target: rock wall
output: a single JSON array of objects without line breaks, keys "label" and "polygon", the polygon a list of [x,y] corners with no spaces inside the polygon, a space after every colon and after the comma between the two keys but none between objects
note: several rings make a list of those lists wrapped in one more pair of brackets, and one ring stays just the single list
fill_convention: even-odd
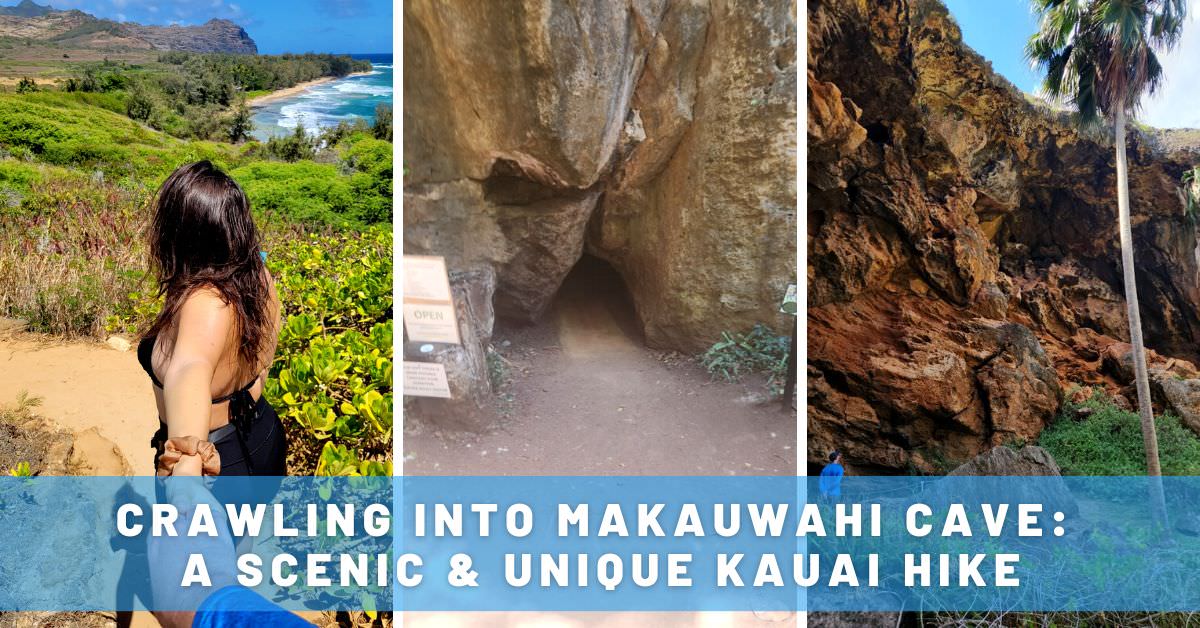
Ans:
[{"label": "rock wall", "polygon": [[[831,448],[842,448],[850,464],[868,472],[935,471],[1009,441],[1032,441],[1057,413],[1065,387],[1077,383],[1102,386],[1119,395],[1129,383],[1120,367],[1127,337],[1117,241],[1113,149],[1103,130],[1080,132],[1065,115],[1036,104],[991,71],[990,65],[963,44],[957,26],[937,0],[823,1],[809,3],[808,97],[809,460],[818,463]],[[1185,214],[1178,192],[1179,177],[1200,155],[1160,136],[1133,132],[1129,151],[1139,294],[1148,346],[1156,350],[1152,366],[1161,381],[1193,376],[1200,319],[1200,254],[1194,222]],[[1176,399],[1191,396],[1174,386]]]},{"label": "rock wall", "polygon": [[630,2],[535,0],[499,3],[421,0],[405,3],[405,252],[445,255],[452,269],[494,268],[496,316],[532,322],[544,314],[562,282],[585,249],[613,264],[628,285],[649,345],[695,352],[713,342],[722,330],[748,328],[756,322],[783,323],[775,311],[795,269],[795,5],[775,0],[634,0]]}]

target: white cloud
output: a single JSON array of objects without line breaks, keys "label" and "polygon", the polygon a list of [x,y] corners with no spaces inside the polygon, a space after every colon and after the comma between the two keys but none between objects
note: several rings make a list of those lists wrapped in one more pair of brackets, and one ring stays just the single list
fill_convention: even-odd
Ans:
[{"label": "white cloud", "polygon": [[1189,0],[1188,15],[1181,39],[1173,50],[1160,58],[1164,73],[1164,81],[1155,95],[1143,99],[1139,120],[1153,126],[1163,128],[1200,128],[1200,0]]}]

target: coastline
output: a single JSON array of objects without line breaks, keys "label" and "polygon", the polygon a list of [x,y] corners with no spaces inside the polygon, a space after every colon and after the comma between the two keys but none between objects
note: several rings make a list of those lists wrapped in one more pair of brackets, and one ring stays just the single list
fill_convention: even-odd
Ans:
[{"label": "coastline", "polygon": [[355,76],[368,75],[370,72],[354,72],[341,77],[328,76],[304,82],[247,100],[247,106],[251,108],[262,106],[279,99],[290,97],[300,93],[312,87],[337,80]]}]

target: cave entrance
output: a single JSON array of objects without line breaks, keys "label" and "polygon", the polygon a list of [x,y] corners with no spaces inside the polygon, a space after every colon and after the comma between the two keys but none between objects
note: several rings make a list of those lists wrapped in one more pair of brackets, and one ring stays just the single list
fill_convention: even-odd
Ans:
[{"label": "cave entrance", "polygon": [[622,277],[612,265],[592,255],[584,254],[568,274],[555,297],[552,308],[563,350],[569,355],[580,356],[642,348],[644,338],[632,299]]}]

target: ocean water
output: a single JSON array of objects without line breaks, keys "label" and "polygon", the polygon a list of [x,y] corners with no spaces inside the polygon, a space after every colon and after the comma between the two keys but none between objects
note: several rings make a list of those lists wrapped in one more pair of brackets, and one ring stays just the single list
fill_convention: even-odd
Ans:
[{"label": "ocean water", "polygon": [[264,140],[271,136],[291,134],[301,121],[307,130],[336,126],[341,121],[361,117],[369,123],[373,123],[376,105],[382,103],[393,104],[393,85],[392,54],[354,54],[350,56],[371,61],[373,68],[370,74],[351,76],[315,86],[295,95],[275,100],[253,109],[252,119],[254,126],[252,134],[256,139]]}]

